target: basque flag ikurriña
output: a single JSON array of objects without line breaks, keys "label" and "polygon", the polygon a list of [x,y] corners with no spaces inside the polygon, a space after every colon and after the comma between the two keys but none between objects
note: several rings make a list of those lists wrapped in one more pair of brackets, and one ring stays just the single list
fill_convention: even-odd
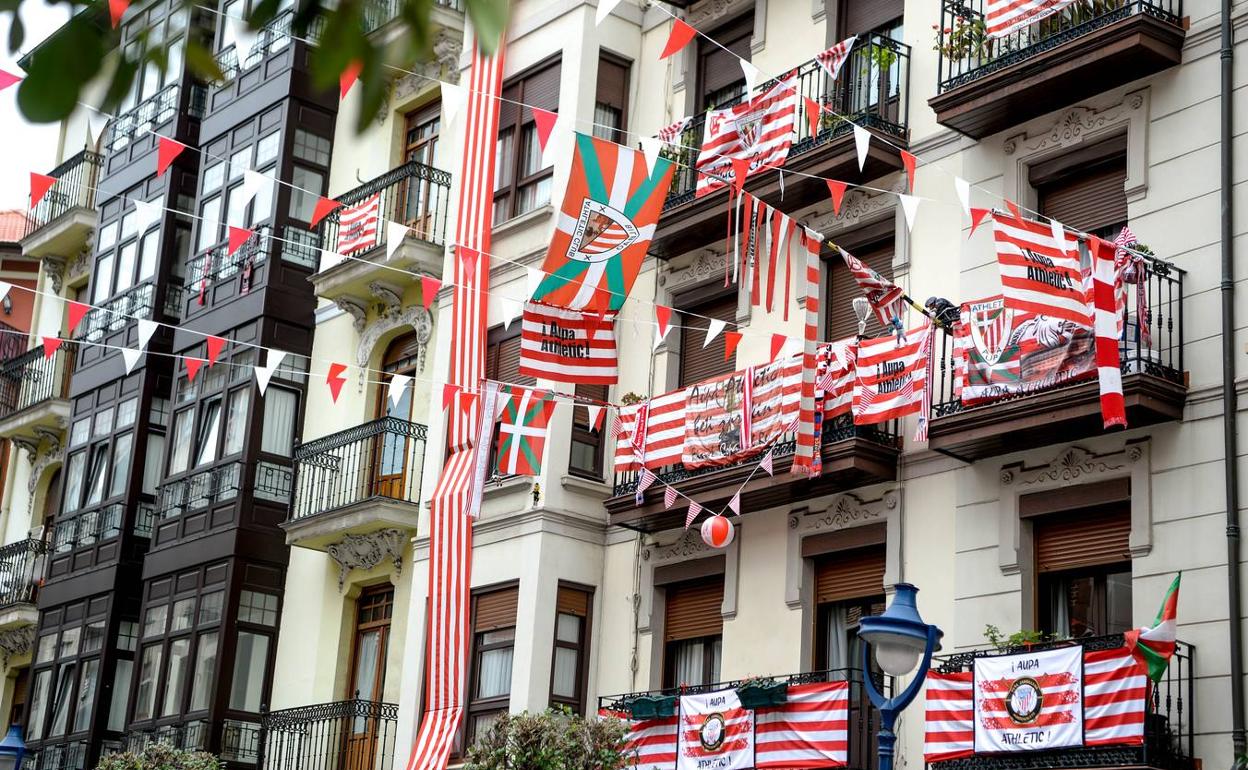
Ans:
[{"label": "basque flag ikurri\u00f1a", "polygon": [[674,168],[670,159],[658,158],[651,174],[642,153],[614,143],[578,133],[570,178],[553,237],[542,268],[545,275],[531,299],[542,303],[572,309],[617,310],[622,306],[641,267],[669,189]]},{"label": "basque flag ikurri\u00f1a", "polygon": [[502,474],[525,475],[540,475],[548,424],[556,402],[548,393],[539,393],[530,389],[509,388],[510,392],[500,419],[498,446],[498,472]]}]

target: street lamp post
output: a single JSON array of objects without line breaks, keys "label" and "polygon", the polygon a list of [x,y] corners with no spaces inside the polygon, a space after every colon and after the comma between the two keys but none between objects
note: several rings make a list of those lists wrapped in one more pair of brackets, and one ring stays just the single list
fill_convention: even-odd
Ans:
[{"label": "street lamp post", "polygon": [[26,747],[22,737],[22,729],[20,725],[16,724],[9,727],[8,732],[0,743],[0,770],[20,770],[26,751]]},{"label": "street lamp post", "polygon": [[[882,615],[865,617],[860,622],[858,636],[864,640],[862,665],[865,686],[871,701],[881,714],[881,726],[878,736],[878,770],[892,770],[896,736],[894,730],[897,717],[914,699],[922,685],[930,665],[933,653],[940,650],[940,640],[944,633],[937,627],[924,623],[918,612],[915,599],[918,589],[907,582],[894,585],[895,594],[892,602]],[[877,690],[871,675],[870,658],[872,649],[881,670],[894,677],[907,675],[918,666],[917,673],[903,692],[887,699]]]}]

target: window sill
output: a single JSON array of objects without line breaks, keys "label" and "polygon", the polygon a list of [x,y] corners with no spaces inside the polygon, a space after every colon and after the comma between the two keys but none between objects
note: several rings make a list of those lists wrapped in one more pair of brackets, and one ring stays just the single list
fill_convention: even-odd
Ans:
[{"label": "window sill", "polygon": [[605,482],[575,475],[569,474],[561,477],[561,486],[566,489],[570,489],[595,495],[605,499],[611,496],[612,488]]},{"label": "window sill", "polygon": [[483,498],[490,498],[509,494],[520,488],[530,487],[535,482],[530,476],[505,476],[500,481],[485,480],[482,492]]},{"label": "window sill", "polygon": [[493,227],[493,233],[494,237],[503,236],[527,227],[535,221],[547,219],[553,216],[554,210],[553,204],[549,203],[533,210],[507,220]]}]

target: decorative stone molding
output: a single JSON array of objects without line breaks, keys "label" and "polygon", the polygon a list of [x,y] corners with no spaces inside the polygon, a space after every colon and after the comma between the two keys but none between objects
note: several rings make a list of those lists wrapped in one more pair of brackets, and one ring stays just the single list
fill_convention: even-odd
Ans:
[{"label": "decorative stone molding", "polygon": [[380,314],[387,315],[398,312],[402,303],[402,290],[389,284],[379,281],[373,281],[368,284],[368,289],[372,297],[379,301],[384,307]]},{"label": "decorative stone molding", "polygon": [[1128,440],[1121,449],[1099,454],[1075,445],[1062,449],[1049,463],[1029,467],[1024,461],[1002,466],[1000,473],[1001,491],[999,517],[999,565],[1003,575],[1031,572],[1031,545],[1028,533],[1019,514],[1019,500],[1023,495],[1125,477],[1130,479],[1130,507],[1131,527],[1129,548],[1133,558],[1149,555],[1152,546],[1151,515],[1151,463],[1149,438]]},{"label": "decorative stone molding", "polygon": [[371,357],[380,339],[389,332],[409,326],[415,330],[418,342],[417,357],[417,369],[423,372],[427,357],[427,345],[432,335],[432,316],[422,305],[413,305],[399,311],[385,313],[366,325],[361,331],[356,353],[356,362],[360,372],[359,386],[362,392],[365,383],[364,374],[369,368]]},{"label": "decorative stone molding", "polygon": [[1142,198],[1147,192],[1147,157],[1150,104],[1150,90],[1145,88],[1126,94],[1119,103],[1099,109],[1080,105],[1060,113],[1055,121],[1036,131],[1017,134],[1004,139],[1002,149],[1008,158],[1004,166],[1003,189],[1022,203],[1033,208],[1037,205],[1036,193],[1029,183],[1029,166],[1061,155],[1082,144],[1091,144],[1125,133],[1127,138],[1127,176],[1124,189],[1129,203]]},{"label": "decorative stone molding", "polygon": [[348,534],[340,541],[327,546],[327,553],[333,561],[339,565],[338,590],[343,591],[346,577],[352,569],[372,569],[388,558],[392,560],[396,577],[401,573],[404,542],[406,536],[403,530],[390,528],[360,535]]},{"label": "decorative stone molding", "polygon": [[813,571],[802,555],[802,540],[808,536],[882,522],[887,527],[885,586],[900,582],[901,547],[900,488],[891,488],[883,491],[877,499],[865,500],[855,493],[842,493],[826,499],[826,507],[797,508],[792,511],[789,521],[786,567],[786,603],[793,608],[808,606],[809,590],[813,577]]},{"label": "decorative stone molding", "polygon": [[41,436],[41,440],[37,446],[37,452],[28,456],[33,466],[28,478],[28,490],[32,500],[36,489],[44,473],[51,468],[60,464],[63,459],[63,448],[60,432],[46,428],[36,428],[36,432]]},{"label": "decorative stone molding", "polygon": [[41,261],[43,271],[48,278],[52,288],[56,294],[60,294],[63,289],[66,270],[66,263],[58,258],[48,257],[44,257]]},{"label": "decorative stone molding", "polygon": [[0,657],[3,667],[7,668],[10,658],[28,653],[33,649],[36,633],[35,625],[27,625],[0,631]]},{"label": "decorative stone molding", "polygon": [[690,264],[682,268],[661,272],[659,278],[660,286],[670,292],[679,292],[703,283],[712,278],[723,275],[725,267],[726,255],[708,249],[698,254]]},{"label": "decorative stone molding", "polygon": [[[91,266],[91,248],[88,246],[73,259],[69,262],[66,268],[65,275],[71,282],[78,277],[84,277],[88,276]],[[89,235],[86,241],[89,245],[92,241]]]},{"label": "decorative stone molding", "polygon": [[[908,263],[908,242],[909,232],[904,219],[904,213],[898,203],[897,194],[907,193],[906,182],[898,174],[891,183],[882,186],[892,192],[874,192],[858,189],[847,191],[839,214],[828,211],[813,218],[811,228],[821,233],[825,238],[835,242],[838,237],[860,227],[889,219],[894,219],[894,270],[901,271]],[[798,300],[804,303],[804,291],[799,288]]]},{"label": "decorative stone molding", "polygon": [[726,17],[734,16],[753,8],[754,18],[754,29],[750,43],[752,52],[757,53],[765,47],[765,24],[767,16],[767,0],[703,0],[692,5],[689,9],[686,20],[692,26],[699,29],[707,29]]},{"label": "decorative stone molding", "polygon": [[359,300],[344,296],[335,299],[334,303],[339,309],[352,317],[353,321],[353,326],[357,333],[361,333],[365,330],[367,314],[365,305]]},{"label": "decorative stone molding", "polygon": [[459,60],[463,43],[443,27],[439,27],[432,46],[433,58],[415,65],[417,71],[403,75],[390,83],[390,97],[388,101],[392,108],[382,110],[377,117],[378,124],[384,124],[391,112],[405,109],[409,101],[423,93],[434,91],[436,80],[456,84],[460,79]]},{"label": "decorative stone molding", "polygon": [[722,552],[725,556],[724,597],[720,612],[725,619],[735,617],[737,606],[737,580],[739,564],[739,543],[742,529],[738,527],[736,539],[726,548],[721,550],[710,547],[701,540],[700,531],[696,528],[681,531],[675,540],[643,546],[641,553],[642,565],[639,629],[643,632],[651,631],[655,595],[654,572],[657,567],[690,561],[717,555]]}]

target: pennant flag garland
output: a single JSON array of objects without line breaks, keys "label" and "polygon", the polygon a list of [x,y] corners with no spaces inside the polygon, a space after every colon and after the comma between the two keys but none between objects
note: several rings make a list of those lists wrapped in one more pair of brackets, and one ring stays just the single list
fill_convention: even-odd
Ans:
[{"label": "pennant flag garland", "polygon": [[[92,110],[88,110],[86,117],[89,143],[92,148],[97,148],[111,119],[110,115]],[[3,90],[2,80],[4,72],[0,72],[0,90]]]},{"label": "pennant flag garland", "polygon": [[313,214],[309,225],[309,229],[315,229],[322,220],[329,214],[343,205],[338,201],[323,197],[320,197],[315,205]]},{"label": "pennant flag garland", "polygon": [[902,207],[908,231],[912,230],[919,203],[921,199],[915,196],[903,194],[897,194]]},{"label": "pennant flag garland", "polygon": [[273,178],[265,174],[246,168],[243,172],[242,196],[245,201],[250,202],[257,195],[259,191],[267,186],[271,187],[274,181]]},{"label": "pennant flag garland", "polygon": [[669,326],[672,309],[671,307],[660,305],[655,305],[655,313],[658,326],[659,339],[665,338],[669,330]]},{"label": "pennant flag garland", "polygon": [[464,284],[469,284],[473,283],[480,259],[480,252],[475,249],[460,245],[456,245],[455,249],[460,262],[460,268]]},{"label": "pennant flag garland", "polygon": [[809,97],[803,97],[809,129],[809,135],[813,137],[818,134],[819,124],[822,113],[822,109],[819,102]]},{"label": "pennant flag garland", "polygon": [[36,207],[46,194],[49,189],[58,181],[56,177],[51,176],[34,172],[30,172],[30,207],[32,210]]},{"label": "pennant flag garland", "polygon": [[770,476],[774,476],[773,463],[773,454],[770,449],[765,455],[760,462],[759,467]]},{"label": "pennant flag garland", "polygon": [[677,496],[677,492],[675,488],[669,485],[665,485],[664,496],[664,504],[666,509],[670,509],[675,504]]},{"label": "pennant flag garland", "polygon": [[729,502],[728,507],[735,515],[740,516],[740,491],[738,490],[733,496]]},{"label": "pennant flag garland", "polygon": [[[798,113],[798,94],[795,71],[785,76],[769,89],[739,104],[721,110],[711,110],[706,113],[703,141],[696,165],[698,176],[695,197],[702,197],[730,184],[740,189],[744,181],[737,169],[745,168],[747,173],[783,166],[791,146]],[[747,161],[748,165],[741,167],[741,160]]]},{"label": "pennant flag garland", "polygon": [[63,340],[57,337],[47,336],[42,336],[42,344],[44,351],[45,359],[51,359],[62,344]]},{"label": "pennant flag garland", "polygon": [[164,214],[165,210],[159,203],[152,203],[139,200],[135,200],[133,215],[135,222],[136,231],[141,234],[158,221],[159,218]]},{"label": "pennant flag garland", "polygon": [[643,469],[635,492],[635,503],[639,506],[644,503],[645,492],[653,483],[658,477],[648,469]]},{"label": "pennant flag garland", "polygon": [[686,116],[662,128],[657,132],[656,136],[661,142],[669,144],[677,143],[681,135],[691,120],[692,116]]},{"label": "pennant flag garland", "polygon": [[645,160],[648,174],[653,175],[656,164],[660,156],[662,150],[663,144],[661,140],[655,137],[640,137],[638,141]]},{"label": "pennant flag garland", "polygon": [[193,383],[205,360],[203,359],[188,356],[183,358],[186,364],[187,376],[188,382]]},{"label": "pennant flag garland", "polygon": [[696,30],[681,19],[675,19],[667,41],[659,58],[665,59],[684,48],[693,38],[696,34]]},{"label": "pennant flag garland", "polygon": [[829,179],[826,181],[832,200],[834,208],[834,214],[839,215],[840,210],[847,187],[847,183],[835,180]]},{"label": "pennant flag garland", "polygon": [[137,319],[137,337],[139,349],[144,350],[148,347],[150,341],[158,329],[160,324],[154,321],[147,319]]},{"label": "pennant flag garland", "polygon": [[960,202],[965,213],[970,216],[971,212],[970,203],[970,187],[968,182],[960,177],[955,177],[954,180],[955,189]]},{"label": "pennant flag garland", "polygon": [[758,79],[760,76],[760,70],[745,59],[739,59],[739,63],[745,80],[745,93],[749,94],[753,92]]},{"label": "pennant flag garland", "polygon": [[220,337],[209,335],[206,339],[207,360],[209,367],[213,366],[217,360],[226,343],[225,339]]},{"label": "pennant flag garland", "polygon": [[725,332],[725,361],[731,360],[740,341],[743,335],[741,332],[731,331]]},{"label": "pennant flag garland", "polygon": [[256,234],[252,230],[230,225],[228,228],[228,234],[227,255],[233,255],[238,249],[242,245],[252,238]]},{"label": "pennant flag garland", "polygon": [[386,261],[392,260],[394,256],[402,245],[409,229],[407,225],[400,222],[387,221],[385,228],[386,250]]},{"label": "pennant flag garland", "polygon": [[4,70],[0,70],[0,92],[20,82],[23,78],[20,76]]},{"label": "pennant flag garland", "polygon": [[907,178],[908,188],[910,193],[914,193],[916,160],[916,156],[904,150],[900,150],[900,156],[903,162]]},{"label": "pennant flag garland", "polygon": [[585,404],[587,415],[587,424],[592,432],[600,432],[603,419],[606,411],[605,406],[596,404]]},{"label": "pennant flag garland", "polygon": [[[82,320],[90,309],[90,305],[72,300],[68,300],[68,328],[70,333],[73,334]],[[0,298],[7,294],[7,284],[5,290],[0,293]]]},{"label": "pennant flag garland", "polygon": [[789,340],[785,335],[777,333],[773,333],[771,339],[770,356],[769,361],[774,361],[778,359],[782,350]]},{"label": "pennant flag garland", "polygon": [[448,383],[443,385],[441,410],[446,411],[460,390],[460,386]]},{"label": "pennant flag garland", "polygon": [[158,136],[157,177],[162,176],[176,158],[186,149],[186,145],[163,136]]},{"label": "pennant flag garland", "polygon": [[856,34],[840,42],[815,56],[816,62],[825,70],[832,80],[836,80],[840,70],[847,58],[856,40]]},{"label": "pennant flag garland", "polygon": [[979,208],[970,208],[969,213],[971,220],[971,228],[967,238],[973,235],[976,229],[982,222],[987,215],[991,213],[991,209]]},{"label": "pennant flag garland", "polygon": [[534,120],[540,150],[545,153],[551,133],[557,119],[557,113],[537,107],[530,107],[531,112]]},{"label": "pennant flag garland", "polygon": [[[709,346],[714,339],[725,329],[726,322],[720,319],[714,318],[708,319],[708,325],[703,346],[704,349]],[[736,334],[739,342],[740,333],[732,332]]]},{"label": "pennant flag garland", "polygon": [[346,65],[339,77],[340,93],[340,100],[345,99],[346,95],[358,79],[364,65],[358,60],[353,60]]},{"label": "pennant flag garland", "polygon": [[327,373],[326,381],[331,393],[331,397],[334,403],[336,403],[346,379],[344,374],[348,366],[340,363],[331,363]]},{"label": "pennant flag garland", "polygon": [[595,22],[596,26],[601,24],[611,13],[614,8],[619,4],[620,0],[599,0],[595,14]]},{"label": "pennant flag garland", "polygon": [[253,367],[257,383],[261,397],[263,397],[274,373],[288,354],[287,352],[273,348],[268,348],[266,352],[266,360],[263,366],[258,365]]},{"label": "pennant flag garland", "polygon": [[240,67],[246,68],[252,52],[259,35],[257,31],[251,29],[245,20],[226,16],[225,23],[225,45],[233,45],[235,49],[236,59]]},{"label": "pennant flag garland", "polygon": [[108,0],[110,22],[113,29],[117,28],[129,6],[129,0]]},{"label": "pennant flag garland", "polygon": [[860,172],[863,170],[868,152],[871,136],[870,132],[863,128],[855,124],[853,130],[858,163]]},{"label": "pennant flag garland", "polygon": [[500,300],[500,309],[505,330],[509,330],[511,324],[515,319],[521,315],[524,303],[520,300],[507,297],[502,297]]},{"label": "pennant flag garland", "polygon": [[141,350],[134,349],[123,346],[120,350],[123,360],[126,374],[131,374],[138,362],[142,354]]},{"label": "pennant flag garland", "polygon": [[458,85],[445,82],[441,82],[441,104],[447,127],[454,123],[467,98],[467,93],[464,88]]},{"label": "pennant flag garland", "polygon": [[694,522],[702,510],[702,506],[697,501],[691,501],[687,513],[684,528],[687,530]]},{"label": "pennant flag garland", "polygon": [[1126,645],[1135,658],[1146,665],[1149,678],[1155,682],[1159,682],[1167,667],[1170,659],[1176,650],[1177,616],[1177,604],[1179,596],[1181,571],[1175,578],[1167,590],[1153,626],[1127,631],[1124,635]]},{"label": "pennant flag garland", "polygon": [[438,279],[428,275],[422,275],[420,278],[421,285],[422,301],[424,308],[428,311],[436,297],[443,283]]},{"label": "pennant flag garland", "polygon": [[404,397],[405,392],[412,381],[412,376],[395,373],[391,375],[387,387],[387,394],[389,402],[394,408],[398,408]]}]

